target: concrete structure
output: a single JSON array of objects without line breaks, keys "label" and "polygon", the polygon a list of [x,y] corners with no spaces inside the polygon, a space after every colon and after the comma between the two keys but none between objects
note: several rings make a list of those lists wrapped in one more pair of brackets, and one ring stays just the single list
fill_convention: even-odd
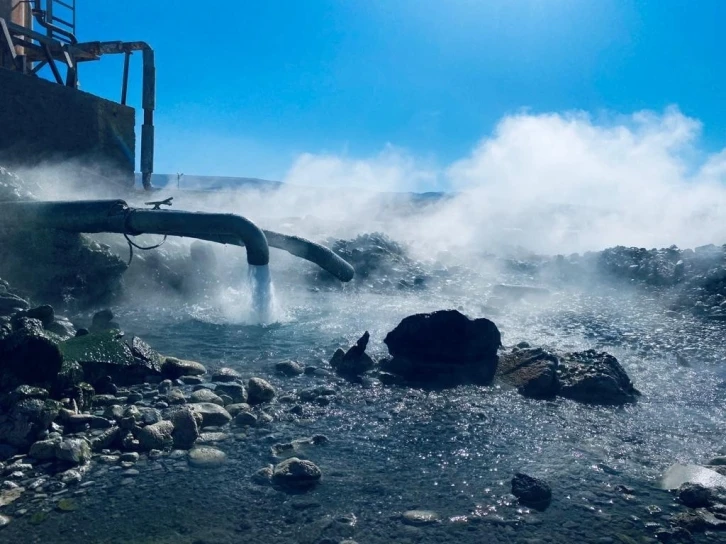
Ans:
[{"label": "concrete structure", "polygon": [[135,113],[133,108],[39,78],[0,68],[0,164],[7,166],[32,166],[45,161],[76,159],[86,160],[101,168],[105,176],[122,180],[130,186],[134,183],[135,149]]}]

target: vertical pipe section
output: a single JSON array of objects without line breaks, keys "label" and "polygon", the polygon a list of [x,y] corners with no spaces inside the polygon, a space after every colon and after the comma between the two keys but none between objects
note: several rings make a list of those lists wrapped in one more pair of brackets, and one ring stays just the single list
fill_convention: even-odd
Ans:
[{"label": "vertical pipe section", "polygon": [[122,80],[121,104],[126,105],[128,85],[129,68],[131,52],[127,50],[124,55],[123,79]]},{"label": "vertical pipe section", "polygon": [[151,175],[153,171],[154,153],[154,132],[153,117],[155,106],[156,80],[155,63],[154,51],[149,48],[143,49],[143,86],[142,105],[144,112],[144,122],[142,126],[141,143],[141,162],[142,182],[145,190],[151,190]]}]

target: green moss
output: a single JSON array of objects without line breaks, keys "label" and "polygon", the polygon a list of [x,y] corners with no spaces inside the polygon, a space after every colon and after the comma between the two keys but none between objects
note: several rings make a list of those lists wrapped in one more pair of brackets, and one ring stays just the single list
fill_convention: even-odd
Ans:
[{"label": "green moss", "polygon": [[131,350],[119,335],[118,330],[108,330],[72,338],[60,343],[59,347],[66,363],[76,363],[81,364],[89,362],[124,364],[131,364],[135,361]]}]

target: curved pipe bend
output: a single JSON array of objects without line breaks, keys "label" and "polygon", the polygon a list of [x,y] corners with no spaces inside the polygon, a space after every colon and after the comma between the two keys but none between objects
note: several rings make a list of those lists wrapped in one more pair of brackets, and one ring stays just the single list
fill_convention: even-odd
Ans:
[{"label": "curved pipe bend", "polygon": [[251,221],[241,216],[230,214],[140,209],[130,208],[124,200],[100,200],[96,201],[56,202],[12,202],[0,203],[0,227],[16,227],[51,228],[73,232],[94,233],[108,232],[134,235],[146,233],[189,237],[246,247],[248,264],[260,266],[269,264],[269,246],[275,247],[316,264],[344,282],[350,281],[354,276],[354,268],[328,248],[302,238],[260,229]]}]

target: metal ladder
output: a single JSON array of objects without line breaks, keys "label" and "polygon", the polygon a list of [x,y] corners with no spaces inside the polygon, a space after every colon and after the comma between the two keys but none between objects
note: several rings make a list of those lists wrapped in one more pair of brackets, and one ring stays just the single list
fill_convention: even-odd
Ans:
[{"label": "metal ladder", "polygon": [[33,5],[33,14],[37,16],[40,15],[45,22],[47,36],[62,43],[73,43],[71,36],[75,36],[76,32],[76,0],[38,0],[34,0]]}]

